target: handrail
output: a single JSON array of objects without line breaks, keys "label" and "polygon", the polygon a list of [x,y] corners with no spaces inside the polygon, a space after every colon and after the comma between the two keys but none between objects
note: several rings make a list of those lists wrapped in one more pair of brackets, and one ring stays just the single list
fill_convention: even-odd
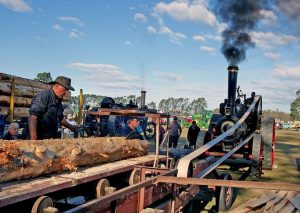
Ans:
[{"label": "handrail", "polygon": [[233,134],[238,127],[244,122],[254,108],[257,103],[261,100],[261,96],[256,96],[246,112],[236,124],[228,130],[216,138],[209,142],[203,146],[202,146],[196,150],[185,156],[179,160],[177,169],[178,169],[177,177],[188,177],[188,172],[189,166],[191,161],[198,157],[210,148],[220,142],[225,138]]}]

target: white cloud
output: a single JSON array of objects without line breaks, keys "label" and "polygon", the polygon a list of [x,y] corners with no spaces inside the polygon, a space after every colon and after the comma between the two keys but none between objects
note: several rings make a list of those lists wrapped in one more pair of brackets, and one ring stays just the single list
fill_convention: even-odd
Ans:
[{"label": "white cloud", "polygon": [[108,64],[92,64],[76,63],[73,63],[66,65],[66,67],[74,70],[78,70],[82,71],[84,75],[81,77],[83,77],[94,83],[97,82],[101,82],[101,86],[102,84],[103,83],[113,83],[126,82],[136,81],[140,80],[140,78],[133,76],[128,75],[121,70],[122,69],[117,66]]},{"label": "white cloud", "polygon": [[86,35],[86,34],[82,32],[77,29],[72,29],[70,33],[69,32],[69,37],[72,38],[76,38],[77,39],[81,38]]},{"label": "white cloud", "polygon": [[126,46],[127,45],[131,45],[131,42],[129,41],[125,41]]},{"label": "white cloud", "polygon": [[219,23],[216,18],[216,17],[208,8],[207,1],[197,0],[192,1],[191,3],[188,1],[177,0],[170,3],[169,4],[161,2],[157,4],[154,8],[155,13],[160,14],[167,14],[171,17],[177,20],[182,21],[188,21],[201,22],[213,27],[217,27],[215,28],[220,32],[224,29],[224,25]]},{"label": "white cloud", "polygon": [[206,46],[203,46],[199,48],[201,49],[201,50],[208,53],[212,55],[215,55],[217,50],[215,48]]},{"label": "white cloud", "polygon": [[140,22],[147,22],[147,18],[144,14],[140,13],[136,13],[134,16],[134,20]]},{"label": "white cloud", "polygon": [[300,72],[300,66],[296,67],[289,67],[280,65],[275,67],[273,75],[276,77],[281,79],[282,80],[294,80],[296,85],[297,83],[299,88]]},{"label": "white cloud", "polygon": [[182,76],[171,73],[159,71],[155,71],[154,74],[157,77],[165,79],[172,81],[177,81],[182,79],[184,77]]},{"label": "white cloud", "polygon": [[269,25],[275,25],[277,21],[277,16],[272,12],[274,11],[266,10],[261,10],[260,13],[262,16],[263,17],[262,22]]},{"label": "white cloud", "polygon": [[8,8],[14,11],[19,12],[26,12],[31,10],[30,6],[23,0],[0,0],[0,5],[3,5]]},{"label": "white cloud", "polygon": [[265,52],[264,54],[267,58],[275,60],[277,60],[281,58],[281,54],[272,52]]},{"label": "white cloud", "polygon": [[52,25],[52,27],[53,29],[62,31],[63,29],[59,24],[56,24]]},{"label": "white cloud", "polygon": [[202,42],[206,40],[207,39],[203,36],[199,35],[195,36],[193,36],[193,38],[194,40]]},{"label": "white cloud", "polygon": [[147,29],[148,33],[151,34],[156,34],[157,32],[157,31],[154,27],[150,26],[148,26]]},{"label": "white cloud", "polygon": [[84,25],[84,24],[79,18],[73,17],[69,17],[61,16],[63,17],[58,17],[58,20],[63,21],[70,22],[79,26],[83,27]]},{"label": "white cloud", "polygon": [[258,47],[264,48],[268,49],[271,48],[275,45],[287,45],[291,43],[295,42],[299,40],[297,37],[291,35],[277,34],[270,32],[264,33],[266,32],[256,32],[254,31],[250,33],[252,38]]},{"label": "white cloud", "polygon": [[203,34],[203,36],[207,39],[209,39],[217,41],[222,41],[222,37],[219,35],[207,34]]},{"label": "white cloud", "polygon": [[171,29],[165,26],[161,26],[160,29],[159,33],[165,35],[169,38],[171,42],[178,44],[181,44],[181,40],[185,39],[186,38],[187,38],[184,34],[180,33],[173,32]]}]

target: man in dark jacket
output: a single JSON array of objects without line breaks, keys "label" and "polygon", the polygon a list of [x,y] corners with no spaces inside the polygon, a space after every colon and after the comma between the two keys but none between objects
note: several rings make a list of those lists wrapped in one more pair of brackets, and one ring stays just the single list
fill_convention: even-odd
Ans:
[{"label": "man in dark jacket", "polygon": [[139,125],[140,124],[139,120],[135,117],[132,117],[128,119],[127,124],[123,127],[122,128],[120,132],[120,136],[124,136],[125,137],[130,133],[134,131],[136,131],[136,129]]},{"label": "man in dark jacket", "polygon": [[194,148],[195,150],[196,146],[196,143],[198,135],[200,131],[200,128],[196,125],[196,121],[192,121],[192,125],[189,127],[188,131],[187,138],[189,142],[189,146],[190,148]]},{"label": "man in dark jacket", "polygon": [[63,107],[61,102],[63,97],[68,90],[75,90],[71,85],[71,79],[63,76],[58,76],[55,81],[48,83],[53,86],[49,89],[44,90],[38,94],[33,98],[29,112],[29,124],[30,140],[39,140],[44,139],[57,138],[58,136],[57,132],[59,123],[74,132],[77,132],[78,128],[77,126],[72,125],[67,122],[63,115]]},{"label": "man in dark jacket", "polygon": [[180,136],[182,132],[182,129],[180,125],[177,120],[177,117],[174,117],[172,122],[169,127],[169,147],[170,149],[173,145],[173,148],[177,148],[177,144]]}]

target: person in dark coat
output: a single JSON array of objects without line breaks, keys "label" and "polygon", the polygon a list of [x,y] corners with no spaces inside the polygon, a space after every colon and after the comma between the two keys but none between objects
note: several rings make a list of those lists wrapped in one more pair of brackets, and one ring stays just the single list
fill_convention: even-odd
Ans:
[{"label": "person in dark coat", "polygon": [[125,137],[130,133],[134,131],[136,131],[136,129],[139,125],[140,124],[139,120],[135,117],[132,117],[128,119],[127,124],[123,127],[122,127],[120,132],[120,136],[124,136]]},{"label": "person in dark coat", "polygon": [[170,149],[173,145],[173,148],[177,148],[177,144],[179,139],[182,132],[182,129],[180,125],[177,120],[178,120],[177,117],[174,117],[172,122],[169,127],[169,147]]},{"label": "person in dark coat", "polygon": [[190,148],[194,148],[195,150],[196,146],[196,143],[198,135],[200,131],[200,128],[196,125],[196,121],[192,121],[192,125],[189,127],[188,131],[187,138],[189,142],[189,146]]},{"label": "person in dark coat", "polygon": [[19,127],[18,123],[11,123],[8,128],[8,132],[5,134],[3,139],[6,140],[14,140],[21,139],[21,138],[18,133],[19,129]]},{"label": "person in dark coat", "polygon": [[63,76],[58,76],[55,81],[48,83],[52,85],[52,87],[48,89],[44,90],[39,93],[33,98],[29,112],[29,131],[31,140],[37,140],[54,138],[58,138],[58,128],[60,124],[68,128],[74,132],[78,132],[78,127],[74,125],[69,124],[66,120],[63,115],[63,111],[62,100],[64,96],[68,90],[75,90],[71,85],[71,79]]}]

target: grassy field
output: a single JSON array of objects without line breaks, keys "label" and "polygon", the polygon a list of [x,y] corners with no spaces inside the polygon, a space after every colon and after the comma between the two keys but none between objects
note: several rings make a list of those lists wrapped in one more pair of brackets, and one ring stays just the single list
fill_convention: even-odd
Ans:
[{"label": "grassy field", "polygon": [[[276,130],[276,144],[275,163],[274,167],[272,171],[263,171],[264,173],[261,179],[262,182],[274,182],[293,183],[300,184],[300,170],[299,166],[300,160],[300,131],[286,130]],[[233,205],[232,209],[238,206],[248,200],[255,197],[259,197],[263,194],[267,194],[270,190],[248,189],[236,189],[237,196]],[[215,198],[207,198],[212,200],[203,208],[199,212],[217,212],[215,209]],[[186,136],[187,129],[184,129],[180,140],[179,145],[182,146],[187,143]],[[200,196],[210,197],[209,192],[205,192],[199,195],[199,199],[204,198]],[[296,162],[298,160],[298,168]]]}]

